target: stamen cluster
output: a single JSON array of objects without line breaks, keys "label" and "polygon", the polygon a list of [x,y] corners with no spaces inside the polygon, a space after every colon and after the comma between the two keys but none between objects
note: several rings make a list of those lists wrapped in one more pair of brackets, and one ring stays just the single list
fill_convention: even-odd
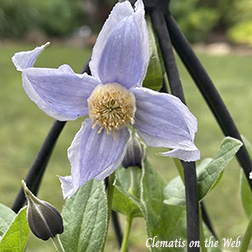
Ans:
[{"label": "stamen cluster", "polygon": [[108,135],[112,131],[115,137],[116,131],[126,126],[130,122],[132,125],[134,122],[134,116],[136,108],[135,103],[135,99],[134,94],[123,86],[117,83],[107,83],[109,84],[99,85],[95,88],[90,96],[87,101],[89,109],[89,115],[92,121],[94,129],[97,125],[100,127],[99,134],[104,128],[107,132]]}]

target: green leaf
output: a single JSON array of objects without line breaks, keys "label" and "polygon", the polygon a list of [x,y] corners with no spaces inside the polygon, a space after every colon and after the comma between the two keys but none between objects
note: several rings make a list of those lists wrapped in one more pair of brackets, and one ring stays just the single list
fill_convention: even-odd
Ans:
[{"label": "green leaf", "polygon": [[[116,179],[114,185],[115,186],[113,200],[113,210],[114,210],[123,214],[129,217],[129,216],[133,218],[136,217],[143,217],[142,212],[140,209],[142,208],[140,200],[140,189],[141,171],[142,170],[137,167],[130,167],[127,169],[121,168],[123,167],[118,167],[116,171]],[[134,178],[136,181],[134,188],[134,192],[132,192],[132,182],[133,184],[131,173],[133,173]]]},{"label": "green leaf", "polygon": [[[146,244],[150,249],[150,250],[155,252],[166,250],[162,246],[167,245],[166,249],[170,251],[178,252],[182,251],[186,251],[186,213],[185,206],[180,206],[168,205],[163,203],[164,197],[163,193],[166,183],[163,179],[155,170],[150,163],[147,158],[145,158],[142,169],[143,170],[142,189],[142,200],[145,207],[144,210],[144,217],[146,221],[147,233],[148,241],[147,239]],[[168,244],[163,244],[162,241],[163,241]]]},{"label": "green leaf", "polygon": [[103,245],[104,240],[106,235],[107,225],[107,213],[108,209],[107,204],[107,197],[104,186],[104,182],[93,179],[80,188],[66,203],[64,206],[62,214],[64,225],[64,232],[59,236],[66,251],[71,252],[80,252],[84,251],[87,252],[100,251]]},{"label": "green leaf", "polygon": [[[169,205],[164,204],[162,209],[160,225],[159,232],[158,236],[160,241],[173,241],[170,244],[169,251],[180,252],[184,251],[183,252],[187,251],[187,244],[186,239],[187,241],[186,212],[186,208],[185,206],[181,206]],[[164,248],[160,248],[157,250],[153,250],[156,251],[164,251]],[[176,240],[177,242],[177,247],[176,244]]]},{"label": "green leaf", "polygon": [[245,176],[243,171],[241,170],[240,188],[242,204],[245,212],[249,219],[252,213],[252,193],[246,177]]},{"label": "green leaf", "polygon": [[161,176],[154,170],[148,159],[149,158],[145,158],[143,164],[143,173],[142,188],[143,192],[142,193],[142,197],[144,204],[146,208],[146,212],[151,216],[160,215],[162,208],[164,196],[163,195],[164,188],[166,183],[165,182]]},{"label": "green leaf", "polygon": [[202,200],[205,196],[219,181],[220,176],[222,176],[222,173],[224,169],[227,165],[232,159],[243,144],[242,143],[242,142],[234,138],[228,137],[226,137],[222,143],[220,149],[218,153],[210,163],[204,168],[199,170],[197,174],[198,186],[199,200]]},{"label": "green leaf", "polygon": [[27,207],[23,207],[15,217],[7,230],[4,234],[0,243],[0,251],[3,252],[7,251],[16,252],[23,252],[25,248],[26,245],[29,232],[29,228],[26,216],[26,211]]},{"label": "green leaf", "polygon": [[170,205],[185,205],[185,187],[182,181],[180,176],[177,176],[177,177],[173,179],[169,182],[165,188],[164,192],[164,196],[165,198],[164,203]]},{"label": "green leaf", "polygon": [[8,207],[0,203],[0,239],[2,236],[6,231],[8,227],[12,221],[15,216],[16,215],[14,211]]},{"label": "green leaf", "polygon": [[[217,155],[211,160],[210,159],[203,161],[200,165],[197,170],[197,180],[198,186],[199,202],[203,199],[209,191],[213,189],[219,181],[222,175],[223,171],[226,166],[231,160],[235,155],[242,145],[241,141],[230,137],[226,137],[222,143],[219,151]],[[165,203],[171,205],[185,205],[185,197],[184,186],[180,178],[181,177],[176,177],[166,186],[164,194],[165,196]]]},{"label": "green leaf", "polygon": [[147,18],[147,23],[149,35],[150,50],[150,54],[151,54],[148,68],[146,76],[143,83],[143,86],[157,91],[160,90],[162,85],[163,79],[162,69],[159,56],[157,47],[155,37],[150,20],[150,18]]}]

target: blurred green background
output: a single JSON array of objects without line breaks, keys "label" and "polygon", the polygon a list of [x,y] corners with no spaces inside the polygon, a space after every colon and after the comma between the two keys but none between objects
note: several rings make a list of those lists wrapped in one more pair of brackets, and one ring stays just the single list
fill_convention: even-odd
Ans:
[{"label": "blurred green background", "polygon": [[[61,37],[75,33],[85,24],[90,27],[93,31],[98,31],[110,10],[113,5],[118,1],[114,0],[45,0],[41,1],[31,0],[1,0],[0,5],[0,38],[13,38],[17,39],[30,37],[28,35],[35,32],[49,36],[54,36]],[[172,13],[178,22],[188,39],[193,42],[204,41],[210,41],[218,39],[226,39],[233,43],[242,43],[252,45],[252,2],[249,0],[224,0],[220,1],[204,0],[171,0],[170,6]]]},{"label": "blurred green background", "polygon": [[[42,1],[28,0],[1,0],[0,5],[0,142],[0,202],[8,206],[12,205],[19,188],[54,120],[41,111],[26,95],[21,84],[21,74],[15,70],[11,58],[15,52],[32,49],[48,40],[52,41],[51,45],[43,52],[37,61],[35,66],[46,67],[58,67],[62,64],[68,63],[76,72],[80,72],[83,66],[91,52],[91,46],[95,40],[95,35],[99,30],[111,7],[116,1],[46,0]],[[171,7],[175,16],[184,32],[191,42],[213,42],[219,40],[227,42],[249,44],[245,38],[252,36],[252,32],[242,32],[249,30],[249,25],[252,19],[252,4],[247,0],[236,1],[232,0],[215,1],[187,0],[171,0]],[[209,53],[205,50],[196,52],[215,84],[242,134],[252,141],[251,127],[252,123],[252,84],[252,54],[250,49],[242,50],[240,54],[234,53],[231,46],[229,52],[225,51],[218,55]],[[242,209],[239,192],[240,167],[235,159],[225,170],[222,180],[214,190],[206,197],[205,204],[217,233],[220,238],[236,238],[244,232],[247,223],[247,219]],[[179,60],[177,60],[188,106],[198,120],[198,132],[196,136],[196,145],[200,148],[202,158],[213,157],[217,152],[223,138],[221,131],[203,99]],[[51,203],[61,210],[64,203],[57,175],[70,175],[70,166],[66,152],[74,136],[79,129],[83,118],[67,123],[58,141],[44,177],[39,193],[39,197]],[[176,176],[177,172],[171,159],[154,155],[160,150],[148,148],[148,154],[154,167],[164,176],[167,181]],[[143,219],[136,219],[133,223],[133,228],[130,240],[130,251],[148,251],[145,247],[146,236]],[[27,252],[54,251],[51,241],[43,242],[30,235],[28,243]],[[106,251],[115,251],[114,232],[110,231]],[[237,40],[240,35],[243,39]],[[121,217],[122,227],[124,223]]]}]

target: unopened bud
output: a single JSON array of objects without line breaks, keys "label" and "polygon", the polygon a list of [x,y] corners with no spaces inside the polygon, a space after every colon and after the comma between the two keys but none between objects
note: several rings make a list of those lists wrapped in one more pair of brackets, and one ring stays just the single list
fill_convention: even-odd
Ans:
[{"label": "unopened bud", "polygon": [[29,226],[34,235],[43,240],[47,240],[54,237],[58,234],[61,234],[63,231],[63,221],[61,216],[57,209],[53,206],[47,202],[41,200],[34,196],[31,191],[27,188],[26,184],[23,180],[22,182],[23,188],[25,193],[28,204],[27,213],[27,217]]},{"label": "unopened bud", "polygon": [[142,162],[144,155],[144,146],[142,142],[141,142],[137,133],[133,133],[135,134],[131,134],[130,138],[127,144],[127,148],[126,153],[122,162],[122,166],[125,168],[137,166],[140,168],[142,168]]}]

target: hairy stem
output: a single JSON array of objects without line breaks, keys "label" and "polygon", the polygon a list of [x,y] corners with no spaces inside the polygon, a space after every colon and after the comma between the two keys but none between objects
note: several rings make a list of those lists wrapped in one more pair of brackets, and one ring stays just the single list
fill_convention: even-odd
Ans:
[{"label": "hairy stem", "polygon": [[125,230],[122,244],[121,248],[121,252],[126,252],[127,250],[129,238],[130,233],[132,224],[132,220],[133,220],[132,216],[127,216],[126,221]]}]

